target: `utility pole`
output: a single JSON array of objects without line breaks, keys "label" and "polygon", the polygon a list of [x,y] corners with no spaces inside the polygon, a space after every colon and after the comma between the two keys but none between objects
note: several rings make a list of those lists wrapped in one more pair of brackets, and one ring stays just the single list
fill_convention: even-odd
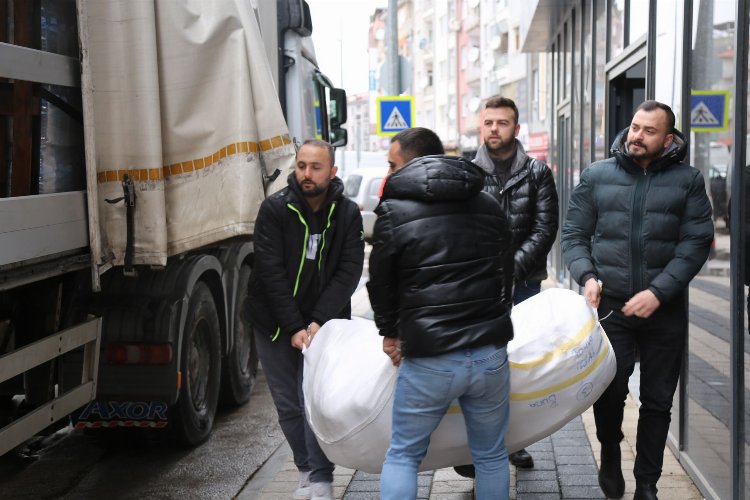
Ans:
[{"label": "utility pole", "polygon": [[398,50],[398,0],[389,0],[386,29],[386,44],[387,52],[386,63],[388,79],[385,89],[387,94],[395,96],[400,94],[400,66]]}]

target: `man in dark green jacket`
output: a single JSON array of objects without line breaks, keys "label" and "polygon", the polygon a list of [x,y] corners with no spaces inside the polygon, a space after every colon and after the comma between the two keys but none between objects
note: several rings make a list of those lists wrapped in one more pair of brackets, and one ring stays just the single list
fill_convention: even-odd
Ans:
[{"label": "man in dark green jacket", "polygon": [[332,475],[334,467],[322,451],[306,420],[302,392],[303,345],[309,346],[318,330],[326,321],[336,318],[350,319],[351,297],[359,282],[363,268],[364,250],[362,219],[357,205],[343,196],[343,183],[336,177],[333,150],[329,143],[319,140],[307,140],[298,151],[295,170],[288,178],[288,186],[264,200],[259,210],[254,233],[255,259],[249,285],[249,315],[254,327],[257,350],[277,411],[281,428],[292,450],[295,464],[300,471],[299,486],[292,495],[295,500],[332,500]]},{"label": "man in dark green jacket", "polygon": [[569,201],[569,209],[561,234],[562,251],[572,276],[584,289],[585,297],[598,311],[604,327],[616,354],[617,372],[614,380],[594,406],[597,437],[601,443],[600,486],[608,498],[622,498],[625,484],[620,464],[620,442],[624,437],[621,428],[629,378],[634,369],[636,349],[640,356],[640,408],[634,470],[636,485],[635,499],[656,499],[656,484],[661,474],[665,444],[670,423],[672,402],[681,368],[688,322],[685,295],[688,285],[707,259],[714,232],[710,206],[703,177],[697,169],[682,163],[688,148],[685,139],[675,128],[675,116],[669,107],[656,101],[646,101],[638,107],[629,127],[619,134],[611,148],[612,158],[597,162],[585,170]]}]

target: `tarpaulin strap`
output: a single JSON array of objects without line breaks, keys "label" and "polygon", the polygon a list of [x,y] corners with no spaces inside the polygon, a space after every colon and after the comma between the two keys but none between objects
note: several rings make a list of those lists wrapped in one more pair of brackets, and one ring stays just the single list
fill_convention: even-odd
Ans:
[{"label": "tarpaulin strap", "polygon": [[136,204],[136,197],[134,185],[128,174],[126,172],[123,176],[122,186],[124,196],[114,199],[105,199],[106,203],[115,204],[124,201],[126,210],[126,246],[124,260],[123,274],[127,276],[136,276],[137,274],[133,265],[134,255],[134,215]]}]

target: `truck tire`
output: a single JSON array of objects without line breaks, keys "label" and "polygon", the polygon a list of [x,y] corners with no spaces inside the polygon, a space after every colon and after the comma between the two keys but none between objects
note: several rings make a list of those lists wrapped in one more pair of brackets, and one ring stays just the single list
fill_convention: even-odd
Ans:
[{"label": "truck tire", "polygon": [[179,442],[192,446],[202,443],[210,436],[217,407],[220,386],[221,364],[219,319],[213,297],[207,285],[202,282],[197,282],[189,299],[187,317],[182,338],[181,361],[181,386],[177,403],[171,409],[175,426],[176,437]]},{"label": "truck tire", "polygon": [[223,404],[230,406],[238,406],[245,403],[249,400],[256,377],[258,366],[258,359],[252,327],[248,319],[249,305],[249,292],[248,287],[251,270],[249,266],[241,266],[239,275],[237,290],[237,304],[234,310],[233,346],[222,365],[223,370],[221,399]]}]

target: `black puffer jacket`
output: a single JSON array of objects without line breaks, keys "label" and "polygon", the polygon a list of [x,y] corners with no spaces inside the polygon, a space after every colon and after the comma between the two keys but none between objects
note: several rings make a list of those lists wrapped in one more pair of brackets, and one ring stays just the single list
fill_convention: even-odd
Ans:
[{"label": "black puffer jacket", "polygon": [[628,128],[616,137],[611,149],[614,157],[594,163],[584,171],[570,199],[567,217],[561,233],[561,243],[564,257],[573,278],[582,286],[591,276],[603,281],[603,294],[623,301],[646,289],[651,290],[662,304],[679,297],[707,259],[714,234],[710,204],[706,192],[703,176],[697,169],[682,163],[687,151],[687,143],[677,130],[672,146],[644,170],[633,161],[624,149]]},{"label": "black puffer jacket", "polygon": [[298,305],[297,286],[305,262],[305,253],[308,242],[307,221],[312,215],[310,207],[304,200],[293,172],[288,179],[288,186],[269,197],[261,204],[254,231],[255,259],[249,285],[250,319],[256,327],[276,338],[279,334],[289,335],[305,328],[313,320],[322,325],[330,319],[339,318],[349,319],[351,312],[351,297],[360,281],[364,259],[364,245],[361,215],[355,203],[343,196],[343,183],[337,177],[331,181],[326,201],[322,209],[326,215],[320,244],[321,254],[316,264],[319,268],[319,293],[311,318],[303,318]]},{"label": "black puffer jacket", "polygon": [[503,264],[510,266],[509,235],[506,221],[498,202],[482,191],[484,176],[480,168],[461,158],[438,156],[430,156],[413,160],[388,178],[378,207],[369,266],[370,279],[367,285],[376,323],[382,336],[401,338],[402,355],[413,357],[435,356],[464,347],[494,344],[504,345],[514,336],[508,308],[504,305],[512,290],[512,276],[503,273]]},{"label": "black puffer jacket", "polygon": [[558,197],[551,170],[545,163],[527,156],[520,142],[516,141],[516,155],[510,176],[504,186],[500,186],[500,180],[494,173],[494,165],[484,144],[478,149],[474,163],[482,167],[487,175],[484,189],[499,200],[509,221],[512,234],[512,247],[514,254],[514,272],[516,281],[543,281],[547,276],[547,256],[555,240],[559,224]]}]

